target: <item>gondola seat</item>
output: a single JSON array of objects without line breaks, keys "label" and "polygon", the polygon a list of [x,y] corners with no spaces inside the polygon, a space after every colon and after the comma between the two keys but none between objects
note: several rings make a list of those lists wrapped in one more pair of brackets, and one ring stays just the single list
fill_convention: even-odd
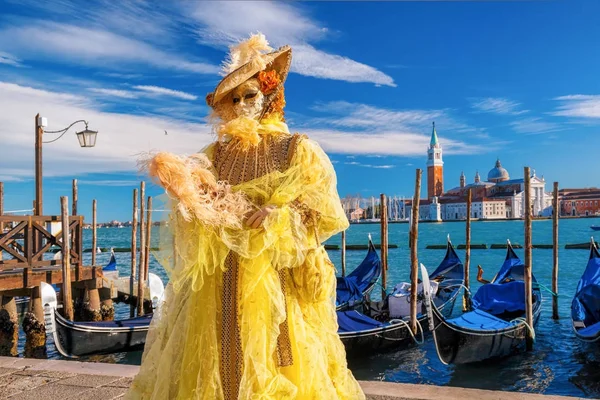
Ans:
[{"label": "gondola seat", "polygon": [[338,332],[352,332],[363,331],[378,328],[390,324],[377,321],[354,310],[349,311],[343,311],[337,312],[337,316],[339,328]]},{"label": "gondola seat", "polygon": [[506,313],[520,312],[525,312],[525,285],[523,281],[513,281],[502,284],[496,284],[492,283],[486,284],[480,287],[473,298],[473,307],[479,310],[495,315],[500,315]]},{"label": "gondola seat", "polygon": [[447,320],[448,323],[463,328],[473,330],[501,330],[512,326],[513,324],[496,317],[482,310],[476,309],[476,310],[465,313],[455,318]]}]

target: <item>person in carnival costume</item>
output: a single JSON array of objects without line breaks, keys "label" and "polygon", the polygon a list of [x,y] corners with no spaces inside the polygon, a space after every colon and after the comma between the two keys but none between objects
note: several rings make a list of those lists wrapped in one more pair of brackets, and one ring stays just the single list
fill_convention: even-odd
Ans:
[{"label": "person in carnival costume", "polygon": [[145,349],[140,370],[125,398],[130,400],[145,399],[267,400],[300,399],[364,399],[364,395],[347,366],[345,351],[337,332],[335,305],[335,269],[321,243],[349,226],[336,189],[336,175],[330,161],[318,144],[303,135],[290,133],[284,119],[284,83],[291,64],[291,47],[285,46],[273,51],[262,34],[257,34],[232,47],[224,68],[225,76],[206,100],[213,111],[212,120],[218,139],[198,154],[187,158],[161,152],[146,162],[148,173],[165,188],[171,203],[171,213],[167,222],[169,233],[161,236],[161,254],[168,254],[160,261],[170,275],[164,302],[154,316]]}]

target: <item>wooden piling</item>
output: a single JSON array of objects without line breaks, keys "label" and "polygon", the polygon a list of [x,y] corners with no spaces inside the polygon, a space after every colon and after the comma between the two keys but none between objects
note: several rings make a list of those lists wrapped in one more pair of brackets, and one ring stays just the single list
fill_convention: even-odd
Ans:
[{"label": "wooden piling", "polygon": [[411,287],[410,302],[411,306],[410,315],[410,327],[414,334],[417,334],[417,310],[418,270],[419,270],[417,246],[418,240],[418,230],[419,212],[422,170],[417,168],[416,172],[415,191],[412,204],[412,209],[411,213],[412,221],[410,231],[410,237],[411,241],[410,245],[411,265]]},{"label": "wooden piling", "polygon": [[553,193],[553,262],[552,285],[552,290],[554,294],[552,297],[552,308],[553,312],[552,316],[555,320],[559,319],[558,308],[558,260],[559,245],[558,234],[558,223],[560,211],[559,212],[558,187],[558,182],[554,182]]},{"label": "wooden piling", "polygon": [[[4,210],[4,186],[3,182],[0,182],[0,217],[3,216]],[[0,221],[0,234],[4,234],[4,223]],[[0,251],[0,260],[1,262],[3,256],[3,252],[1,249]]]},{"label": "wooden piling", "polygon": [[346,277],[346,231],[342,231],[341,236],[341,269],[342,277]]},{"label": "wooden piling", "polygon": [[527,351],[531,351],[533,348],[533,331],[532,294],[532,214],[530,174],[530,167],[524,167],[524,177],[525,191],[524,196],[525,222],[524,237],[525,264],[524,273],[525,293],[526,323],[528,324],[526,344]]},{"label": "wooden piling", "polygon": [[0,356],[10,356],[14,357],[18,356],[18,337],[19,333],[18,324],[18,316],[16,304],[14,297],[0,295]]},{"label": "wooden piling", "polygon": [[152,220],[152,197],[148,196],[147,201],[147,205],[146,228],[146,240],[145,259],[144,266],[145,264],[144,272],[144,276],[143,278],[145,282],[148,280],[149,266],[150,260],[151,242]]},{"label": "wooden piling", "polygon": [[466,247],[465,252],[464,275],[464,284],[466,289],[463,292],[463,312],[469,311],[471,307],[470,294],[468,291],[470,289],[469,280],[470,265],[471,251],[471,218],[472,196],[472,192],[470,187],[467,193],[466,220]]},{"label": "wooden piling", "polygon": [[62,195],[61,200],[61,211],[62,233],[62,243],[63,247],[62,252],[62,270],[63,288],[62,293],[64,317],[73,321],[73,307],[71,287],[71,277],[70,254],[69,226],[68,197]]},{"label": "wooden piling", "polygon": [[[133,189],[133,205],[132,228],[131,251],[131,264],[130,287],[130,296],[134,296],[135,284],[136,271],[137,257],[137,240],[138,218],[138,189]],[[131,301],[130,306],[130,316],[133,317],[135,316],[135,303]]]},{"label": "wooden piling", "polygon": [[386,298],[388,263],[388,226],[387,207],[386,194],[380,194],[381,210],[380,220],[381,222],[381,251],[382,273],[382,299]]},{"label": "wooden piling", "polygon": [[92,213],[92,267],[96,267],[96,260],[97,238],[97,200],[95,199],[93,200]]},{"label": "wooden piling", "polygon": [[[3,216],[4,210],[4,183],[2,182],[0,182],[0,216]],[[0,222],[0,234],[3,233],[4,229],[4,223],[2,222]],[[1,258],[1,254],[0,256]]]},{"label": "wooden piling", "polygon": [[47,358],[46,335],[44,312],[41,296],[40,286],[36,286],[31,291],[29,306],[29,311],[25,315],[23,319],[22,325],[26,338],[24,352],[25,357],[41,359]]},{"label": "wooden piling", "polygon": [[77,215],[78,209],[77,211],[78,197],[78,188],[77,179],[73,179],[72,184],[72,196],[73,194],[72,203],[72,214],[73,216]]},{"label": "wooden piling", "polygon": [[146,227],[145,222],[146,218],[145,211],[145,183],[143,180],[140,185],[140,250],[138,274],[138,283],[137,306],[137,315],[139,316],[143,315],[144,287],[145,262],[146,258],[145,251],[146,253]]}]

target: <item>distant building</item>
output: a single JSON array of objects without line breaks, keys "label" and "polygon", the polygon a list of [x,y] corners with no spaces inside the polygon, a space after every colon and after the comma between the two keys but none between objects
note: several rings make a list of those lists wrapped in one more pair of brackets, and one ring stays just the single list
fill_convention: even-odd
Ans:
[{"label": "distant building", "polygon": [[567,216],[585,216],[600,215],[600,189],[596,188],[587,188],[583,189],[559,189],[560,215]]}]

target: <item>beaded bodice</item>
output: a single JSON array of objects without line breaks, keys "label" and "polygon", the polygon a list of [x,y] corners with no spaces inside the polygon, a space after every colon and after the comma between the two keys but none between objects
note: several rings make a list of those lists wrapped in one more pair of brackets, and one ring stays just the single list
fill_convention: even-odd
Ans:
[{"label": "beaded bodice", "polygon": [[289,166],[298,144],[303,135],[297,134],[282,134],[278,135],[265,135],[258,145],[246,148],[240,140],[234,138],[228,142],[217,144],[213,159],[213,163],[218,179],[222,181],[226,181],[231,185],[236,185],[256,179],[275,171],[285,171]]}]

